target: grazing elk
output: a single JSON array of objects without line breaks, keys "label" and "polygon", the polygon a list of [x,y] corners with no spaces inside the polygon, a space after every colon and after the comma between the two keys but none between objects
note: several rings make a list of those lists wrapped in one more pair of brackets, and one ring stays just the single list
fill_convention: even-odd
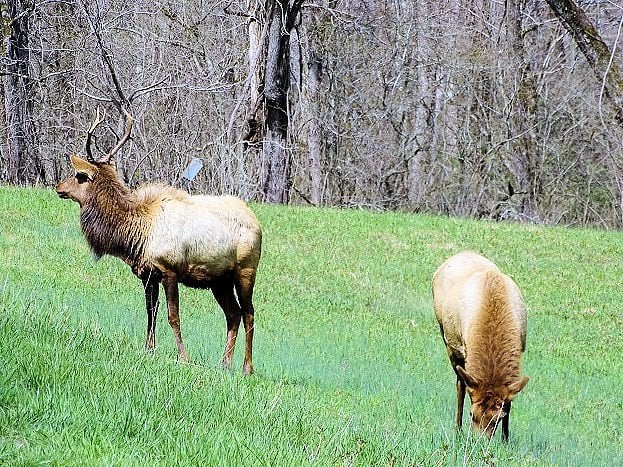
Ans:
[{"label": "grazing elk", "polygon": [[256,217],[242,200],[231,196],[193,196],[169,186],[155,184],[143,186],[132,192],[123,184],[110,160],[130,136],[133,120],[125,110],[125,133],[107,155],[96,161],[91,152],[90,144],[94,130],[104,119],[97,116],[88,130],[85,147],[88,160],[73,155],[69,157],[76,174],[58,184],[56,191],[61,198],[69,198],[80,204],[80,221],[84,236],[97,257],[107,254],[118,257],[127,263],[144,285],[147,313],[146,351],[153,351],[155,347],[155,332],[160,282],[166,295],[169,323],[173,331],[180,361],[188,361],[180,330],[178,284],[204,289],[210,288],[216,300],[224,312],[227,325],[227,335],[222,363],[225,368],[230,368],[239,325],[242,318],[246,334],[243,373],[253,373],[252,352],[254,325],[253,289],[261,253],[261,227]]},{"label": "grazing elk", "polygon": [[521,356],[526,344],[526,310],[521,293],[513,280],[501,272],[493,262],[473,252],[462,252],[450,258],[441,265],[434,274],[432,284],[435,313],[451,364],[457,376],[457,427],[461,429],[465,389],[470,396],[472,427],[484,431],[491,439],[501,419],[503,440],[508,440],[511,401],[528,383],[529,377],[520,377]]}]

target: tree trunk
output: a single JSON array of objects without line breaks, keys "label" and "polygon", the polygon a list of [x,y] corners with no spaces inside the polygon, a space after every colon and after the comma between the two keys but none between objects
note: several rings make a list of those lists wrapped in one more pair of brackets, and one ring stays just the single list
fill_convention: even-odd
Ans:
[{"label": "tree trunk", "polygon": [[408,202],[416,210],[420,209],[424,203],[425,186],[427,175],[427,169],[432,129],[429,123],[429,119],[432,106],[432,89],[430,75],[432,68],[427,62],[430,56],[431,45],[428,36],[429,32],[425,30],[423,18],[428,18],[430,5],[416,1],[413,6],[416,19],[414,39],[416,49],[417,71],[417,105],[414,111],[415,117],[415,146],[408,162]]},{"label": "tree trunk", "polygon": [[539,151],[537,146],[535,133],[536,119],[537,93],[529,62],[526,58],[522,28],[522,0],[509,0],[507,4],[507,28],[510,69],[510,83],[513,90],[515,103],[510,105],[511,111],[509,125],[514,135],[518,135],[512,140],[509,168],[518,182],[518,191],[524,194],[520,207],[520,215],[531,220],[537,220],[538,215],[537,211],[538,199],[541,189],[541,167]]},{"label": "tree trunk", "polygon": [[[301,102],[301,115],[305,123],[309,160],[310,196],[311,203],[317,206],[322,203],[323,189],[322,156],[322,128],[320,122],[320,94],[323,70],[323,60],[318,54],[318,44],[313,36],[314,32],[303,27],[302,33],[304,45],[304,57]],[[313,23],[321,21],[318,17],[314,17]]]},{"label": "tree trunk", "polygon": [[259,66],[261,62],[264,46],[264,36],[262,32],[261,18],[266,18],[267,0],[249,0],[247,11],[250,19],[248,24],[249,46],[248,56],[250,75],[250,101],[252,118],[255,118],[256,113],[261,104],[263,67]]},{"label": "tree trunk", "polygon": [[302,0],[295,0],[289,5],[281,0],[274,0],[270,14],[270,27],[269,31],[264,84],[264,93],[266,108],[266,133],[263,148],[263,158],[266,164],[266,171],[262,185],[263,189],[264,201],[271,203],[288,203],[291,185],[291,153],[288,140],[289,119],[288,110],[288,93],[290,81],[290,50],[289,34],[294,26],[294,22],[300,10]]},{"label": "tree trunk", "polygon": [[34,184],[44,180],[44,173],[37,149],[36,136],[33,113],[34,105],[34,91],[29,75],[29,53],[28,48],[29,16],[33,6],[29,0],[8,0],[2,4],[2,42],[4,53],[5,70],[3,78],[5,114],[6,118],[7,140],[6,168],[2,175],[4,179],[13,184]]},{"label": "tree trunk", "polygon": [[264,124],[265,120],[265,112],[263,88],[264,68],[266,57],[266,41],[267,35],[265,26],[268,21],[267,9],[270,8],[271,0],[247,0],[247,13],[249,20],[247,29],[249,45],[248,55],[249,76],[248,74],[249,87],[248,102],[249,108],[246,117],[246,126],[242,139],[243,162],[241,166],[255,174],[253,178],[255,187],[252,191],[252,196],[263,196],[264,191],[263,184],[266,178],[267,169],[262,152],[262,144],[265,134]]}]

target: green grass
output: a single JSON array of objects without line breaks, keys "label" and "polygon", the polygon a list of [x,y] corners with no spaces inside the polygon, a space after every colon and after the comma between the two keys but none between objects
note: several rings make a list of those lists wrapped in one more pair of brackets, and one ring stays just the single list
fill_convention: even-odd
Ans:
[{"label": "green grass", "polygon": [[[223,372],[219,365],[225,337],[225,320],[209,292],[181,289],[182,330],[192,364],[177,365],[173,338],[162,307],[158,320],[158,349],[152,357],[143,353],[146,322],[141,284],[121,261],[107,257],[95,263],[78,226],[78,205],[58,199],[52,191],[0,187],[0,465],[505,465],[621,465],[623,440],[622,364],[623,344],[623,240],[620,232],[539,227],[391,213],[375,214],[364,211],[253,205],[264,229],[264,250],[256,287],[255,376],[241,376],[243,341],[238,342],[234,372]],[[515,278],[525,296],[529,311],[528,345],[522,368],[532,379],[513,405],[510,444],[501,443],[499,435],[489,444],[468,431],[454,433],[455,390],[453,376],[433,313],[430,286],[431,274],[445,258],[465,248],[482,252]]]}]

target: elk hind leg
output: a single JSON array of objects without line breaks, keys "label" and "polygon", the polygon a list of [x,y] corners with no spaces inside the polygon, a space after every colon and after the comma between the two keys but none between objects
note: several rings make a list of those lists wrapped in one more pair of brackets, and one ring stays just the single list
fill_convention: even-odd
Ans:
[{"label": "elk hind leg", "polygon": [[235,282],[238,299],[242,312],[242,317],[245,329],[245,352],[243,364],[243,374],[252,374],[254,370],[253,368],[252,355],[254,328],[254,307],[252,302],[252,298],[256,272],[255,268],[245,268],[237,271]]},{"label": "elk hind leg", "polygon": [[464,407],[464,402],[466,390],[466,385],[462,378],[456,370],[457,366],[464,367],[465,363],[464,358],[460,358],[453,352],[449,346],[447,348],[448,354],[452,367],[456,374],[457,378],[456,382],[457,400],[457,404],[456,425],[458,430],[462,430],[462,423]]},{"label": "elk hind leg", "polygon": [[235,346],[237,336],[242,314],[240,307],[234,295],[234,286],[233,281],[227,279],[223,279],[214,283],[211,288],[214,296],[217,302],[222,309],[225,315],[227,326],[227,331],[225,347],[222,360],[222,365],[224,369],[230,369],[232,362]]}]

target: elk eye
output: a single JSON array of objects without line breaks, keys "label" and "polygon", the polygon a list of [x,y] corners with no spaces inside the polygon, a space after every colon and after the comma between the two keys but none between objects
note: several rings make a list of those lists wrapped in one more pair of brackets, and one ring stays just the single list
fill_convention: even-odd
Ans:
[{"label": "elk eye", "polygon": [[76,179],[79,184],[85,183],[85,182],[89,181],[89,177],[85,174],[83,173],[76,173]]}]

